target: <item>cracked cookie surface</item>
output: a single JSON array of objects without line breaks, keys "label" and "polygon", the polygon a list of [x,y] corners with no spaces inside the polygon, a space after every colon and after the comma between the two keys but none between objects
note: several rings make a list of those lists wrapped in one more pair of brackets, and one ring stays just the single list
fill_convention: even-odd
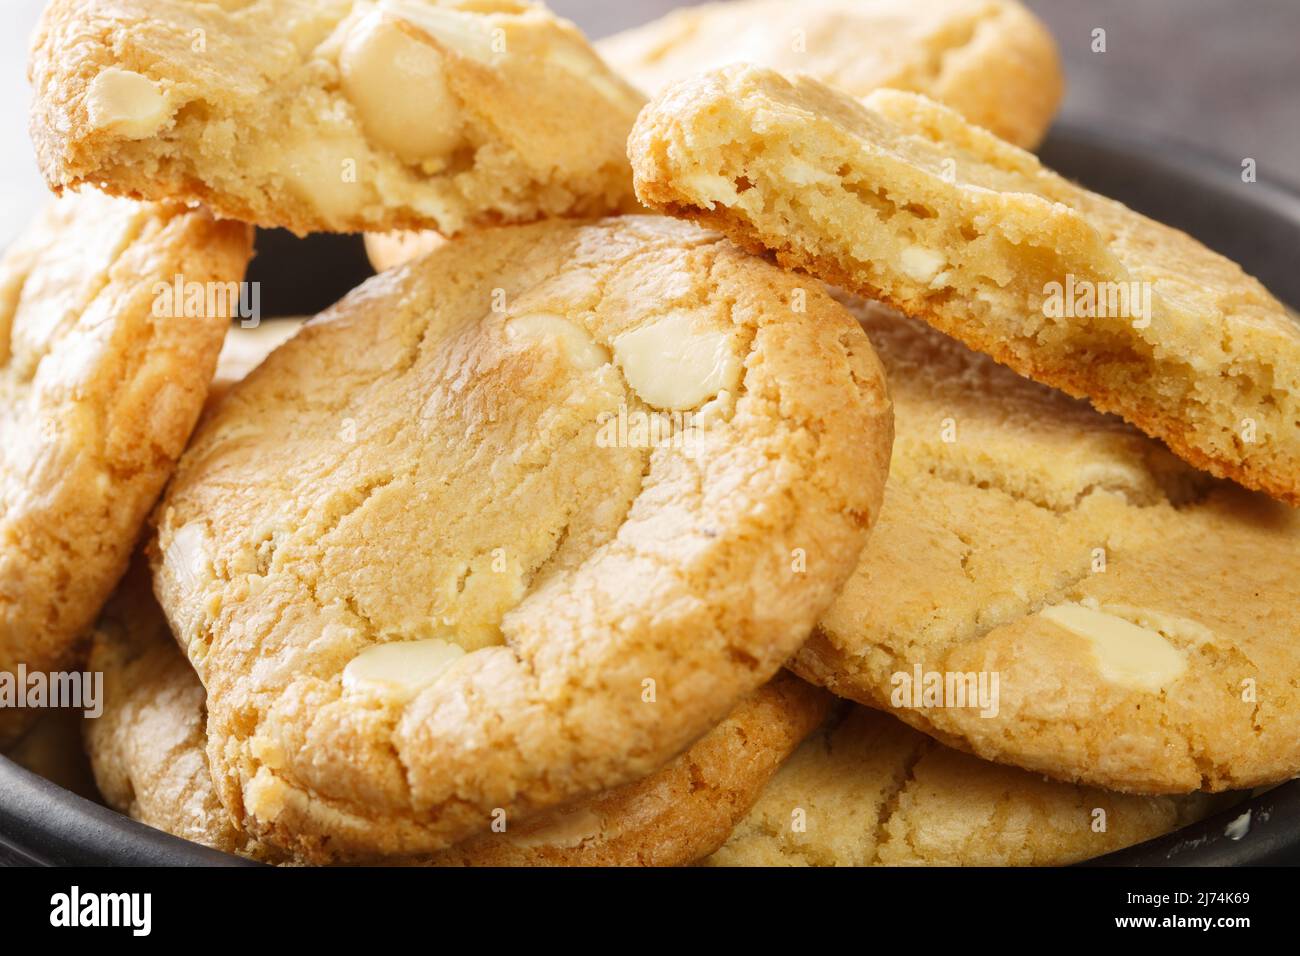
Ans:
[{"label": "cracked cookie surface", "polygon": [[28,73],[35,91],[31,131],[42,173],[55,191],[87,182],[137,199],[202,201],[224,217],[298,232],[433,228],[447,235],[484,223],[529,221],[553,215],[598,215],[634,207],[624,142],[644,98],[604,65],[577,30],[538,4],[513,0],[242,0],[214,4],[180,0],[53,0],[35,34]]},{"label": "cracked cookie surface", "polygon": [[100,717],[82,721],[83,739],[100,794],[109,806],[153,828],[209,847],[264,862],[285,862],[285,856],[236,829],[217,797],[207,765],[203,687],[177,645],[152,594],[147,566],[142,560],[132,566],[95,626],[88,667],[104,677],[104,711]]},{"label": "cracked cookie surface", "polygon": [[1300,323],[1256,280],[1194,239],[1062,179],[1024,152],[963,121],[957,113],[914,94],[879,89],[860,102],[805,77],[790,81],[768,70],[738,66],[673,85],[642,113],[629,144],[639,197],[649,206],[720,228],[747,248],[771,251],[781,263],[895,306],[1036,380],[1088,399],[1100,410],[1120,414],[1196,466],[1300,506]]},{"label": "cracked cookie surface", "polygon": [[739,61],[789,73],[804,73],[856,97],[882,87],[913,91],[945,103],[975,123],[1022,147],[1031,148],[1041,140],[1061,99],[1064,83],[1054,41],[1045,27],[1021,4],[1005,0],[804,0],[743,0],[675,9],[662,18],[597,42],[597,48],[614,69],[652,95],[677,80]]},{"label": "cracked cookie surface", "polygon": [[[827,717],[833,697],[784,671],[737,705],[731,714],[660,771],[562,810],[553,810],[518,823],[506,820],[506,830],[477,836],[418,863],[445,866],[600,865],[681,865],[716,851],[787,756]],[[148,825],[213,848],[268,863],[291,864],[292,858],[240,832],[216,796],[206,753],[205,694],[196,674],[180,651],[151,593],[145,569],[135,567],[106,609],[95,630],[89,667],[105,674],[105,711],[99,719],[83,721],[86,745],[100,790],[109,805]]]},{"label": "cracked cookie surface", "polygon": [[656,217],[632,217],[585,224],[550,223],[478,232],[371,280],[302,330],[226,396],[195,437],[160,511],[154,589],[208,692],[210,759],[221,800],[251,833],[313,860],[424,856],[488,828],[494,808],[523,816],[643,777],[663,766],[771,676],[802,641],[854,566],[877,510],[893,433],[880,367],[859,324],[825,293],[695,227]]},{"label": "cracked cookie surface", "polygon": [[1174,797],[1139,797],[1053,781],[1018,769],[985,762],[946,747],[882,713],[855,706],[808,738],[778,773],[723,847],[704,862],[717,866],[1041,866],[1069,864],[1113,852],[1195,822],[1231,800],[1197,795]]},{"label": "cracked cookie surface", "polygon": [[[228,314],[156,316],[159,284],[170,289],[177,277],[199,285],[238,283],[251,254],[252,230],[240,224],[216,222],[204,212],[116,200],[89,191],[54,202],[8,250],[0,264],[0,533],[0,672],[51,672],[77,664],[79,643],[123,572],[145,519],[173,468],[199,415],[229,320]],[[16,710],[0,710],[0,742],[17,734],[29,717]]]},{"label": "cracked cookie surface", "polygon": [[[1155,441],[1067,396],[1031,382],[926,326],[875,303],[840,294],[862,321],[886,368],[896,409],[897,437],[882,513],[858,568],[793,663],[794,671],[844,696],[888,710],[941,740],[985,758],[1117,790],[1168,793],[1242,788],[1282,781],[1300,772],[1300,648],[1294,640],[1300,603],[1300,518],[1287,506],[1192,470]],[[997,709],[955,705],[955,695],[922,699],[908,693],[919,674],[997,676]]]}]

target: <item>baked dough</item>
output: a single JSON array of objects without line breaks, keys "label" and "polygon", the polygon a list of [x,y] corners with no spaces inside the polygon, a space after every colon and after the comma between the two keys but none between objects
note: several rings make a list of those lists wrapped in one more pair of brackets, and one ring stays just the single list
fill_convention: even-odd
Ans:
[{"label": "baked dough", "polygon": [[[178,207],[142,205],[89,192],[68,197],[50,205],[0,259],[0,540],[0,672],[50,673],[81,665],[83,637],[125,569],[147,515],[183,449],[204,401],[229,319],[231,298],[206,295],[207,290],[236,290],[252,250],[251,228]],[[196,315],[169,307],[159,288],[172,288],[177,278],[205,293]],[[0,746],[14,739],[33,715],[14,709],[0,709]]]},{"label": "baked dough", "polygon": [[1008,0],[738,0],[678,8],[659,19],[597,42],[597,49],[617,71],[652,95],[686,77],[741,61],[787,73],[803,73],[858,98],[882,87],[919,92],[950,106],[971,121],[1022,147],[1032,148],[1041,140],[1062,98],[1064,83],[1055,43],[1045,26],[1020,3]]},{"label": "baked dough", "polygon": [[1231,798],[1196,795],[1173,797],[1137,797],[1062,783],[953,751],[881,712],[855,707],[810,737],[778,773],[723,847],[704,862],[714,866],[1042,866],[1068,864],[1100,856],[1158,836],[1194,822],[1231,803]]},{"label": "baked dough", "polygon": [[1100,410],[1120,414],[1196,466],[1296,505],[1300,503],[1300,325],[1258,281],[1188,236],[1068,182],[1042,167],[1034,157],[967,123],[955,112],[912,94],[880,89],[860,103],[809,78],[786,79],[768,70],[738,66],[672,86],[642,114],[630,143],[639,195],[649,206],[719,227],[740,244],[916,316],[1029,377],[1090,400]]},{"label": "baked dough", "polygon": [[892,438],[892,417],[880,368],[858,323],[825,293],[693,226],[658,217],[629,217],[578,225],[557,222],[474,233],[368,282],[308,325],[228,394],[196,436],[160,510],[154,590],[209,694],[209,755],[221,801],[251,834],[314,861],[426,856],[486,828],[497,808],[514,820],[653,773],[721,719],[793,654],[853,568],[877,510]]},{"label": "baked dough", "polygon": [[54,191],[89,182],[121,195],[156,200],[202,201],[222,216],[300,233],[433,228],[447,236],[482,223],[600,214],[634,207],[624,146],[643,97],[605,66],[576,28],[536,3],[508,0],[263,0],[217,4],[177,0],[52,0],[34,36],[29,71],[35,93],[30,127],[41,171]]}]

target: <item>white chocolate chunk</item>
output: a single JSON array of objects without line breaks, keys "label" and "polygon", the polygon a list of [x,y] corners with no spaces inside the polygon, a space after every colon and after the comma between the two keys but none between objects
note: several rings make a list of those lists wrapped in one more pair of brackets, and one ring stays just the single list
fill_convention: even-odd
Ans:
[{"label": "white chocolate chunk", "polygon": [[596,369],[610,362],[609,352],[588,334],[584,328],[558,315],[546,313],[530,313],[510,318],[506,326],[507,335],[515,341],[549,341],[555,343],[570,362],[580,369]]},{"label": "white chocolate chunk", "polygon": [[483,16],[439,7],[423,0],[382,0],[379,9],[384,13],[404,20],[440,43],[466,56],[485,62],[491,62],[494,55],[491,22]]},{"label": "white chocolate chunk", "polygon": [[359,119],[370,139],[405,162],[416,163],[447,158],[463,140],[460,104],[447,86],[442,55],[433,45],[423,42],[400,27],[396,21],[375,11],[353,25],[339,55],[343,92],[357,110]]},{"label": "white chocolate chunk", "polygon": [[141,139],[154,135],[171,116],[165,96],[157,84],[139,73],[111,67],[100,72],[90,83],[86,96],[89,123],[97,129],[108,130],[130,139]]},{"label": "white chocolate chunk", "polygon": [[703,330],[690,312],[676,311],[659,318],[651,324],[619,335],[612,342],[615,357],[632,389],[650,406],[663,409],[680,410],[695,408],[724,389],[734,391],[740,381],[741,363],[733,348],[731,336],[721,329]]},{"label": "white chocolate chunk", "polygon": [[901,267],[904,273],[914,281],[924,284],[930,283],[940,271],[946,263],[945,257],[939,252],[917,245],[910,245],[904,249],[901,255]]},{"label": "white chocolate chunk", "polygon": [[1185,654],[1157,632],[1105,611],[1074,603],[1066,603],[1044,609],[1040,616],[1088,642],[1102,676],[1112,683],[1131,689],[1157,693],[1175,682],[1188,667]]},{"label": "white chocolate chunk", "polygon": [[547,846],[558,848],[571,849],[599,836],[603,830],[600,817],[588,808],[567,813],[558,814],[556,819],[549,819],[540,826],[514,836],[508,836],[509,843],[521,848],[531,848]]},{"label": "white chocolate chunk", "polygon": [[315,140],[303,135],[287,152],[289,158],[284,170],[287,183],[294,194],[327,216],[345,216],[362,207],[368,192],[361,176],[354,174],[356,160],[342,141]]},{"label": "white chocolate chunk", "polygon": [[179,585],[187,591],[194,591],[212,578],[211,558],[208,548],[208,535],[206,523],[202,521],[191,521],[176,530],[166,548],[166,562],[169,567],[176,569]]},{"label": "white chocolate chunk", "polygon": [[368,647],[346,665],[342,676],[343,690],[353,693],[370,693],[398,700],[408,700],[438,680],[466,652],[458,645],[439,638],[413,641],[396,641]]}]

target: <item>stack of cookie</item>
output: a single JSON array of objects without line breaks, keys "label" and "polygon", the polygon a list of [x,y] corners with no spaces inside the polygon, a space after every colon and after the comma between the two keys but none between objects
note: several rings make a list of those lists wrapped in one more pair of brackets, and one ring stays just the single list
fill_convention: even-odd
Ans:
[{"label": "stack of cookie", "polygon": [[[110,805],[176,835],[267,862],[420,864],[1044,864],[1086,859],[1161,834],[1300,770],[1300,573],[1300,327],[1256,281],[1189,238],[1053,175],[1031,155],[1062,94],[1053,41],[1015,0],[744,1],[696,7],[605,42],[600,56],[572,25],[523,0],[53,0],[33,43],[33,137],[44,177],[63,196],[0,265],[5,402],[1,671],[87,667],[105,675],[105,713],[82,727],[100,791]],[[256,226],[365,234],[379,274],[284,340],[230,330],[224,372],[215,371]],[[31,714],[6,711],[0,731],[18,738]]]}]

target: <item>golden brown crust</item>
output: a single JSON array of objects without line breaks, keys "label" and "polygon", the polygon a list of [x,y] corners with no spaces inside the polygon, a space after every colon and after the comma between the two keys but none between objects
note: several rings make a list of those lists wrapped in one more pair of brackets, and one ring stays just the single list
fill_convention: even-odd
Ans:
[{"label": "golden brown crust", "polygon": [[1232,802],[1207,796],[1137,797],[1047,780],[1035,774],[979,760],[947,748],[882,713],[857,707],[809,738],[779,772],[724,846],[705,862],[715,866],[1060,866],[1110,853],[1185,826]]},{"label": "golden brown crust", "polygon": [[[784,672],[739,704],[722,722],[661,770],[560,812],[554,811],[466,841],[420,864],[447,866],[528,866],[536,865],[673,866],[692,862],[718,849],[787,756],[827,717],[833,697]],[[85,740],[101,793],[110,806],[158,829],[217,849],[266,862],[287,863],[290,859],[239,831],[219,801],[209,773],[203,687],[178,648],[150,591],[146,568],[135,567],[105,611],[94,633],[90,667],[105,674],[105,711],[99,719],[84,721]]]},{"label": "golden brown crust", "polygon": [[866,4],[848,0],[739,0],[674,9],[662,18],[600,41],[596,48],[614,68],[652,95],[689,76],[736,62],[746,62],[787,73],[804,73],[858,98],[882,87],[922,93],[955,109],[967,119],[1022,147],[1033,148],[1042,138],[1062,98],[1064,83],[1055,43],[1045,26],[1020,4],[1009,0],[898,0]]},{"label": "golden brown crust", "polygon": [[[204,203],[224,217],[303,233],[433,228],[450,235],[472,226],[559,216],[591,216],[635,208],[623,145],[643,98],[604,65],[575,27],[527,0],[506,0],[486,6],[467,0],[326,0],[313,4],[260,0],[234,5],[195,4],[184,0],[53,0],[34,35],[28,74],[35,91],[30,129],[42,173],[55,192],[87,182],[127,197]],[[361,94],[349,82],[348,51],[373,33],[379,45],[357,69],[367,71]],[[580,115],[583,136],[573,135],[572,122]],[[394,87],[389,97],[370,88]]]},{"label": "golden brown crust", "polygon": [[[0,385],[3,389],[3,448],[0,460],[0,534],[7,544],[0,555],[0,671],[57,671],[77,662],[79,642],[123,572],[146,516],[179,457],[202,406],[229,319],[228,314],[156,316],[157,284],[171,286],[177,276],[199,284],[238,282],[251,254],[251,229],[178,207],[145,206],[88,193],[55,202],[0,261]],[[22,725],[21,713],[0,711],[0,738]]]},{"label": "golden brown crust", "polygon": [[[209,754],[222,800],[256,834],[312,859],[425,856],[488,826],[494,808],[519,817],[642,777],[662,766],[773,674],[800,642],[852,568],[874,516],[888,462],[892,418],[878,363],[857,323],[821,291],[740,252],[717,236],[659,217],[631,217],[582,225],[551,223],[468,235],[405,267],[379,275],[308,326],[227,396],[192,444],[160,513],[156,589],[210,696]],[[471,651],[413,697],[370,699],[343,672],[368,649],[397,640],[450,642]],[[630,415],[666,407],[653,391],[693,389],[708,354],[708,375],[737,376],[674,406],[702,416],[667,447],[601,439],[619,409]],[[670,379],[635,364],[648,335],[653,349],[685,349]]]},{"label": "golden brown crust", "polygon": [[[715,226],[748,248],[770,249],[786,267],[800,268],[919,317],[1020,372],[1122,415],[1200,467],[1297,505],[1300,492],[1300,325],[1257,281],[1189,237],[1071,184],[1041,167],[1036,160],[920,97],[881,89],[860,104],[807,78],[790,82],[770,72],[736,67],[675,86],[644,112],[629,144],[641,199],[651,206]],[[1097,309],[1102,299],[1116,298],[1122,309]],[[751,131],[758,112],[765,117],[762,136]]]},{"label": "golden brown crust", "polygon": [[[737,706],[729,716],[661,770],[590,799],[568,812],[552,811],[524,822],[521,832],[491,833],[472,838],[437,856],[436,865],[493,866],[672,866],[695,862],[718,849],[757,800],[763,788],[801,741],[827,718],[833,697],[784,671]],[[559,843],[545,841],[548,833],[564,833]]]}]

